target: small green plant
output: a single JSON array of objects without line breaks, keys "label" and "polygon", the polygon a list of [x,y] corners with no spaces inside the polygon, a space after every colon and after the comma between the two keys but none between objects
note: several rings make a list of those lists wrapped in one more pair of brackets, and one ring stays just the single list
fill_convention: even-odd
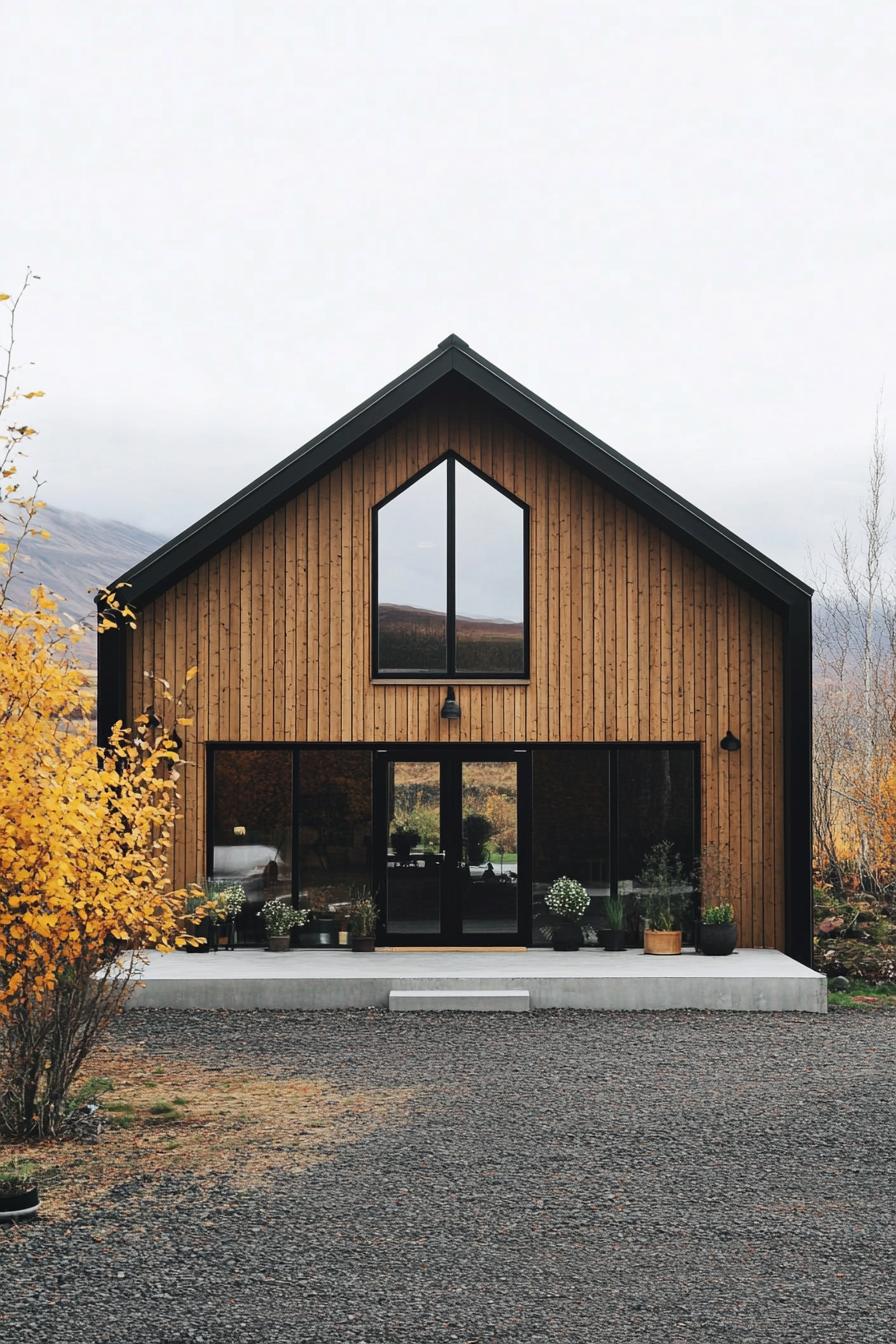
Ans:
[{"label": "small green plant", "polygon": [[604,900],[604,911],[608,929],[621,930],[625,927],[626,901],[624,895],[609,893]]},{"label": "small green plant", "polygon": [[590,902],[589,895],[581,883],[564,875],[554,881],[545,898],[546,907],[557,917],[575,922],[581,919],[587,910]]},{"label": "small green plant", "polygon": [[378,918],[378,909],[367,885],[352,886],[351,893],[351,902],[349,919],[352,933],[361,938],[368,938],[373,936],[375,932]]},{"label": "small green plant", "polygon": [[33,1188],[36,1183],[37,1168],[35,1163],[24,1159],[14,1159],[0,1166],[0,1194],[6,1196],[22,1194]]},{"label": "small green plant", "polygon": [[682,862],[671,841],[661,841],[652,847],[645,856],[642,870],[637,879],[644,910],[644,918],[647,928],[659,931],[671,931],[681,927],[679,906],[681,895],[687,884]]},{"label": "small green plant", "polygon": [[215,908],[218,919],[225,920],[239,913],[246,901],[245,890],[241,884],[217,880],[208,880],[205,884],[205,894],[208,905]]},{"label": "small green plant", "polygon": [[177,1119],[181,1114],[176,1105],[165,1101],[160,1101],[152,1104],[148,1108],[148,1114],[153,1117],[158,1118]]},{"label": "small green plant", "polygon": [[702,914],[702,923],[709,925],[726,925],[734,922],[734,907],[728,902],[705,907]]},{"label": "small green plant", "polygon": [[288,935],[293,928],[304,926],[309,919],[309,911],[305,908],[294,908],[287,898],[277,898],[264,904],[258,914],[263,920],[268,938]]},{"label": "small green plant", "polygon": [[404,857],[409,856],[412,850],[420,841],[420,833],[413,828],[400,826],[393,830],[390,837],[390,843],[395,854]]},{"label": "small green plant", "polygon": [[494,828],[488,817],[479,813],[471,812],[463,819],[463,840],[468,864],[479,866],[484,863],[488,855],[488,843],[493,833]]}]

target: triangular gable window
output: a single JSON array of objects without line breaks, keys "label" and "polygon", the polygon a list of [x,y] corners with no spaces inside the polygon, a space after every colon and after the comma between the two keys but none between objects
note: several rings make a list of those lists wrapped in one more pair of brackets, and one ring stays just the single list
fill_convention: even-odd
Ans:
[{"label": "triangular gable window", "polygon": [[451,454],[415,477],[373,510],[373,548],[375,563],[374,676],[385,677],[505,678],[524,677],[528,674],[527,607],[527,508],[507,492]]}]

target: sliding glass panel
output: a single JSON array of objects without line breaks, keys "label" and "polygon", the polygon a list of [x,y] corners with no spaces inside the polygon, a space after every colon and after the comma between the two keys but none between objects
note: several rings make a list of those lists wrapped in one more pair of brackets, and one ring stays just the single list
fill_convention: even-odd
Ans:
[{"label": "sliding glass panel", "polygon": [[389,792],[386,877],[386,932],[395,935],[425,936],[439,934],[441,926],[442,889],[445,859],[442,836],[440,766],[437,761],[391,761],[388,766]]},{"label": "sliding glass panel", "polygon": [[695,856],[695,785],[694,752],[689,749],[672,750],[653,747],[639,747],[618,751],[618,855],[617,868],[620,893],[632,897],[635,903],[644,908],[646,896],[638,880],[651,850],[660,843],[669,842],[672,858],[680,861],[684,876],[673,894],[674,913],[681,918],[685,941],[692,942],[694,927],[694,892],[692,873]]},{"label": "sliding glass panel", "polygon": [[525,668],[524,619],[524,509],[458,461],[455,466],[456,514],[456,667],[458,672],[490,674],[521,673]]},{"label": "sliding glass panel", "polygon": [[292,752],[288,750],[222,750],[213,753],[213,803],[211,877],[242,884],[249,904],[238,919],[238,936],[242,942],[264,942],[262,921],[256,916],[263,901],[292,893]]},{"label": "sliding glass panel", "polygon": [[588,942],[596,940],[596,930],[605,924],[603,905],[610,890],[609,750],[600,748],[567,750],[539,748],[533,751],[533,793],[532,816],[533,862],[533,941],[538,944],[550,942],[554,919],[544,904],[549,886],[561,875],[581,881],[591,897],[589,909],[582,922]]},{"label": "sliding glass panel", "polygon": [[371,755],[370,751],[315,748],[301,748],[299,754],[298,843],[298,870],[301,903],[321,912],[334,907],[332,913],[347,916],[353,887],[369,886],[371,879]]},{"label": "sliding glass panel", "polygon": [[381,673],[446,672],[447,664],[447,462],[443,462],[379,508],[377,515],[378,669]]},{"label": "sliding glass panel", "polygon": [[463,861],[460,870],[460,888],[462,932],[466,935],[516,934],[518,929],[518,853],[517,764],[512,761],[463,761],[461,807]]}]

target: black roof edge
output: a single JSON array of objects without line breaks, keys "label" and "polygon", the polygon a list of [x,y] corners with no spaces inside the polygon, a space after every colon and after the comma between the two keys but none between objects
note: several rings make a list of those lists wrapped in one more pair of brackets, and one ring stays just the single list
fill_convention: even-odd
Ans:
[{"label": "black roof edge", "polygon": [[453,333],[428,355],[241,490],[121,575],[114,583],[129,585],[128,601],[137,605],[150,599],[264,516],[283,499],[361,442],[452,372],[457,373],[549,440],[562,447],[591,472],[601,475],[613,488],[699,549],[784,606],[813,594],[811,587],[771,560],[488,361]]}]

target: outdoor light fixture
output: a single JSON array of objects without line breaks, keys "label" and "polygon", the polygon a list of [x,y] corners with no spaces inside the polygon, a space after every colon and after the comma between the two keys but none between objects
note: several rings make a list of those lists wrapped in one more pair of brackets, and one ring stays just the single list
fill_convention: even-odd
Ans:
[{"label": "outdoor light fixture", "polygon": [[740,740],[729,728],[725,735],[720,742],[721,749],[728,752],[735,752],[740,750],[741,746]]},{"label": "outdoor light fixture", "polygon": [[166,736],[172,743],[176,751],[180,752],[183,746],[183,742],[176,730],[173,730]]},{"label": "outdoor light fixture", "polygon": [[441,717],[445,719],[460,719],[461,715],[461,708],[455,697],[454,689],[449,686],[447,694],[441,709]]}]

